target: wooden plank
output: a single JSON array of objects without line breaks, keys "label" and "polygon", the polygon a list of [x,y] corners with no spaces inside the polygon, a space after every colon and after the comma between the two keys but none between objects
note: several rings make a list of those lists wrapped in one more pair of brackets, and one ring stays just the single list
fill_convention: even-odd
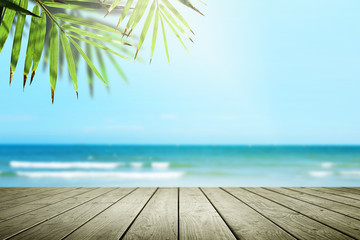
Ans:
[{"label": "wooden plank", "polygon": [[179,238],[182,239],[236,239],[226,224],[218,213],[213,207],[201,191],[197,188],[180,188],[179,203]]},{"label": "wooden plank", "polygon": [[[8,201],[1,203],[0,207],[0,211],[21,205],[37,201],[43,198],[50,197],[48,196],[53,196],[58,194],[65,193],[74,188],[53,188],[55,189],[50,189],[47,191],[36,194],[29,195],[21,198],[16,198],[10,201]],[[3,219],[3,216],[1,216],[0,219]]]},{"label": "wooden plank", "polygon": [[353,199],[348,198],[338,195],[331,194],[326,192],[317,191],[311,188],[289,188],[292,190],[302,192],[311,195],[334,201],[345,204],[360,208],[360,201]]},{"label": "wooden plank", "polygon": [[266,198],[276,202],[282,205],[318,221],[339,231],[352,237],[357,238],[360,236],[360,221],[354,219],[338,213],[298,200],[266,189],[252,188],[247,190],[260,195]]},{"label": "wooden plank", "polygon": [[291,197],[317,206],[320,207],[348,216],[355,218],[359,220],[360,220],[360,209],[358,208],[347,205],[342,204],[334,201],[321,198],[306,194],[306,193],[299,192],[284,188],[266,188],[266,189],[280,193],[289,197]]},{"label": "wooden plank", "polygon": [[360,195],[342,191],[331,188],[312,188],[317,191],[324,192],[332,194],[349,198],[357,200],[360,200]]},{"label": "wooden plank", "polygon": [[113,205],[101,213],[100,214],[66,236],[65,239],[72,239],[76,240],[87,239],[120,239],[125,232],[149,200],[156,190],[156,188],[141,188],[136,190]]},{"label": "wooden plank", "polygon": [[11,219],[0,223],[0,239],[4,238],[9,237],[17,233],[55,217],[60,214],[70,210],[73,208],[93,199],[115,189],[107,188],[99,188],[93,190],[68,199],[62,201],[58,203],[45,207],[38,210],[27,213]]},{"label": "wooden plank", "polygon": [[[135,189],[132,188],[118,188],[114,190],[91,200],[51,219],[36,226],[13,237],[12,239],[55,239],[62,239],[70,233],[112,205],[117,202],[129,193]],[[72,223],[70,224],[63,224],[65,223]]]},{"label": "wooden plank", "polygon": [[332,187],[329,189],[332,189],[344,192],[351,193],[355,194],[360,195],[360,191],[354,188],[344,187]]},{"label": "wooden plank", "polygon": [[241,188],[225,188],[226,192],[227,191],[246,204],[251,207],[255,210],[263,215],[298,239],[353,239],[341,233],[310,218],[281,205],[268,199],[262,197],[246,190]]},{"label": "wooden plank", "polygon": [[178,188],[160,188],[153,196],[127,232],[126,233],[123,239],[151,239],[158,240],[165,239],[172,240],[170,239],[178,240]]},{"label": "wooden plank", "polygon": [[201,188],[201,189],[231,229],[238,239],[267,239],[271,240],[276,239],[296,239],[259,213],[242,202],[223,190],[218,188]]},{"label": "wooden plank", "polygon": [[5,209],[0,211],[0,222],[5,221],[18,216],[41,208],[56,203],[63,201],[63,200],[92,190],[95,188],[72,188],[68,190],[70,191],[58,193],[50,196],[49,196],[21,205],[13,207],[9,207]]},{"label": "wooden plank", "polygon": [[18,199],[27,197],[35,195],[36,196],[42,193],[50,191],[53,191],[59,188],[28,188],[23,190],[15,188],[14,189],[7,192],[2,192],[0,196],[0,203],[3,204],[6,202],[10,201],[11,203],[14,199]]}]

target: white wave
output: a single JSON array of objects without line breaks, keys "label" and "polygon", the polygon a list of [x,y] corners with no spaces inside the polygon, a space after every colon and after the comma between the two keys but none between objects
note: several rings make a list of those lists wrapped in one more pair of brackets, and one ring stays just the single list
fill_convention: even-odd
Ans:
[{"label": "white wave", "polygon": [[17,175],[20,176],[34,178],[63,178],[67,179],[78,178],[108,178],[129,179],[175,179],[180,177],[185,174],[182,172],[143,172],[139,173],[135,172],[95,172],[73,171],[58,171],[56,172],[17,172]]},{"label": "white wave", "polygon": [[169,168],[170,164],[169,162],[152,162],[151,164],[152,168],[159,169],[165,169]]},{"label": "white wave", "polygon": [[360,176],[360,170],[355,170],[351,171],[340,171],[340,175],[351,176]]},{"label": "white wave", "polygon": [[331,168],[334,164],[330,162],[323,162],[322,164],[321,162],[321,167],[324,168]]},{"label": "white wave", "polygon": [[99,169],[113,169],[117,167],[118,166],[122,165],[121,163],[99,162],[36,162],[14,161],[10,161],[10,166],[14,168],[37,168],[58,169],[64,169],[75,168],[88,169],[92,168]]},{"label": "white wave", "polygon": [[139,162],[132,162],[131,161],[130,166],[136,168],[141,168],[143,165],[143,163]]},{"label": "white wave", "polygon": [[333,175],[333,173],[328,171],[311,171],[309,172],[310,176],[315,177],[321,178]]}]

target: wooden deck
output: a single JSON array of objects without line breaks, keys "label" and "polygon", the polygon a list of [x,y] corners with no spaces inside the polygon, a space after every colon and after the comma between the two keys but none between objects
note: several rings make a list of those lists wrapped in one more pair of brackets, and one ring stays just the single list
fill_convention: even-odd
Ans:
[{"label": "wooden deck", "polygon": [[360,239],[360,188],[0,188],[0,239],[141,239],[328,239]]}]

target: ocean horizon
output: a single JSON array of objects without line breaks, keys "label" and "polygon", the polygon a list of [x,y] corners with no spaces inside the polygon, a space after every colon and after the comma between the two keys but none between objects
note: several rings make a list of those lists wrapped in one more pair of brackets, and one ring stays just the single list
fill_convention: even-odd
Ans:
[{"label": "ocean horizon", "polygon": [[360,145],[354,145],[127,145],[105,144],[3,144],[0,147],[0,187],[130,187],[134,186],[145,187],[153,186],[166,187],[187,187],[202,186],[206,187],[215,186],[265,187],[288,186],[301,187],[360,186]]}]

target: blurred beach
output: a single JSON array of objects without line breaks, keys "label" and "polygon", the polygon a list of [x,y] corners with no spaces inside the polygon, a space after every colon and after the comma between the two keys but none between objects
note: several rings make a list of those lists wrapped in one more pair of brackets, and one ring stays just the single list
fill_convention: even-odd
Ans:
[{"label": "blurred beach", "polygon": [[182,186],[186,187],[197,186],[360,186],[360,146],[207,146],[113,145],[0,145],[0,187],[94,187],[115,186],[119,187],[132,186]]}]

